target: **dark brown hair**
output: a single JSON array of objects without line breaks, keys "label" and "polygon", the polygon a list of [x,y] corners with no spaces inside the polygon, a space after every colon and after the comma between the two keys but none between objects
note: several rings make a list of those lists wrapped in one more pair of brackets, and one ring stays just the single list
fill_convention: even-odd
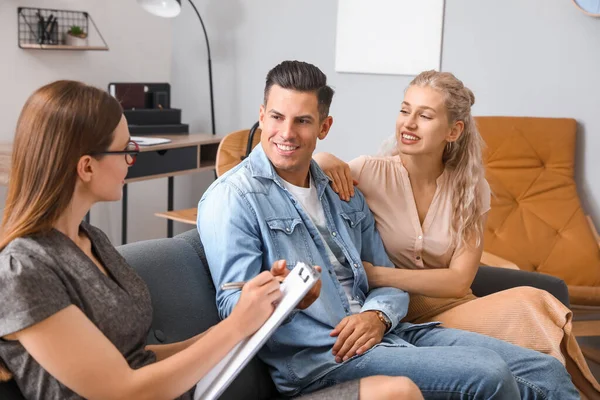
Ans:
[{"label": "dark brown hair", "polygon": [[333,89],[327,85],[327,77],[319,68],[309,63],[298,61],[284,61],[269,71],[266,78],[266,83],[264,91],[264,105],[266,106],[270,90],[273,85],[277,85],[284,89],[288,89],[303,92],[313,92],[317,95],[319,115],[321,121],[325,119],[329,114],[329,110],[334,93]]}]

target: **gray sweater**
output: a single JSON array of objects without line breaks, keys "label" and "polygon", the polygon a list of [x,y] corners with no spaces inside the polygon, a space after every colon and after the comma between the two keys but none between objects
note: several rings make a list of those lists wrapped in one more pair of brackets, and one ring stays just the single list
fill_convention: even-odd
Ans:
[{"label": "gray sweater", "polygon": [[[146,338],[152,319],[152,310],[150,298],[146,285],[115,249],[102,231],[83,222],[80,228],[90,237],[94,254],[106,269],[108,276],[104,275],[89,257],[69,238],[57,230],[12,241],[0,254],[0,338],[33,325],[72,305],[77,306],[118,349],[132,368],[136,369],[155,361],[155,353],[145,350]],[[0,357],[12,372],[15,380],[25,397],[29,399],[77,399],[82,398],[55,379],[36,362],[19,342],[0,339]]]}]

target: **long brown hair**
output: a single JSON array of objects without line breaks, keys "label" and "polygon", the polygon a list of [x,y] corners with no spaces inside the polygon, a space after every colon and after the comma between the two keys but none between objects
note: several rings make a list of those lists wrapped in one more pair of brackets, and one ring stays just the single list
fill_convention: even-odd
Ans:
[{"label": "long brown hair", "polygon": [[[0,236],[0,250],[4,249],[12,240],[34,234],[48,232],[70,203],[74,192],[77,179],[77,163],[83,155],[105,151],[112,142],[114,132],[122,116],[122,109],[118,101],[106,92],[79,82],[63,80],[54,82],[40,88],[31,95],[23,107],[18,122],[13,147],[8,189]],[[0,364],[0,380],[8,380],[11,374]]]}]

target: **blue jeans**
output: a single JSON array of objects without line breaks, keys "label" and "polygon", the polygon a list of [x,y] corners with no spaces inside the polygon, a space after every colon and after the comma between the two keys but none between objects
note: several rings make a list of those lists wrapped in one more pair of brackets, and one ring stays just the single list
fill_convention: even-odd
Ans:
[{"label": "blue jeans", "polygon": [[559,400],[580,399],[579,395],[563,365],[553,357],[539,352],[519,347],[497,339],[470,332],[446,328],[435,327],[430,329],[418,329],[395,333],[415,347],[403,347],[383,345],[377,345],[361,356],[353,357],[306,388],[301,393],[306,393],[342,382],[375,375],[407,376],[417,384],[426,399],[500,399],[504,400],[531,399],[555,399]]}]

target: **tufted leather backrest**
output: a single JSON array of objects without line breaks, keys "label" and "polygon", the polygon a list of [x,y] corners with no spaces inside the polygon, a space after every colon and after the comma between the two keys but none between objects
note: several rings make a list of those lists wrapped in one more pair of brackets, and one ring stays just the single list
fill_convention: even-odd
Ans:
[{"label": "tufted leather backrest", "polygon": [[492,190],[491,209],[485,231],[485,250],[513,262],[524,270],[541,272],[559,277],[569,285],[572,304],[600,304],[600,250],[581,206],[574,179],[574,166],[577,123],[572,119],[517,117],[477,117],[476,121],[487,147],[484,151],[484,162],[486,166],[486,177]]}]

